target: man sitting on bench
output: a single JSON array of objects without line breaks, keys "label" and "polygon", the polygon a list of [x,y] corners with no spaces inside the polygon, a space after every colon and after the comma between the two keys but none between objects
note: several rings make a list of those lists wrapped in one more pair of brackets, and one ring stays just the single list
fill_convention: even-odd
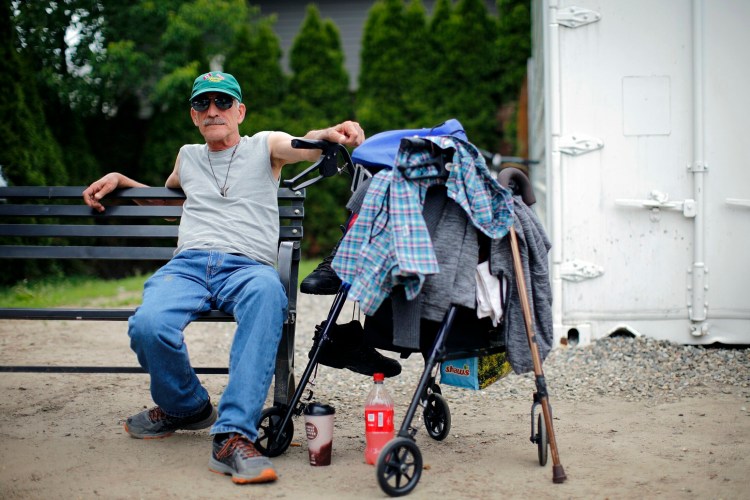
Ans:
[{"label": "man sitting on bench", "polygon": [[[196,430],[212,426],[213,446],[208,469],[231,476],[234,483],[260,483],[278,479],[270,460],[260,454],[253,445],[258,435],[257,425],[272,378],[276,353],[286,315],[287,298],[275,267],[279,234],[277,193],[282,166],[293,162],[317,160],[318,151],[291,148],[291,135],[281,132],[259,132],[251,137],[239,135],[239,125],[247,113],[239,84],[231,74],[211,71],[196,78],[190,99],[192,120],[207,143],[182,146],[165,186],[183,189],[186,194],[175,256],[145,282],[142,304],[129,320],[130,343],[142,367],[149,373],[152,398],[157,406],[128,418],[124,427],[132,437],[146,439],[166,437],[181,429]],[[216,410],[190,363],[182,332],[189,323],[213,307],[233,315],[237,323],[229,360],[229,380]],[[146,186],[115,171],[92,183],[83,193],[84,202],[97,211],[103,211],[102,199],[114,189]],[[359,123],[348,121],[326,129],[308,132],[304,138],[327,140],[357,147],[365,138]]]}]

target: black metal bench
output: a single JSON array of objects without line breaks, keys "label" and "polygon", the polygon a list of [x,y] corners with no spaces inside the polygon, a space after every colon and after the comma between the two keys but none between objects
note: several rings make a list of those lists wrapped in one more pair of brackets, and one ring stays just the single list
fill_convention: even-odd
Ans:
[{"label": "black metal bench", "polygon": [[[173,256],[182,206],[150,205],[135,205],[134,200],[172,200],[185,198],[182,191],[165,188],[129,188],[116,191],[104,198],[108,208],[101,214],[82,203],[83,187],[35,187],[0,187],[0,259],[7,263],[19,259],[62,259],[165,262]],[[285,405],[294,390],[293,367],[298,272],[303,228],[305,189],[280,188],[278,192],[280,219],[280,235],[278,259],[278,270],[288,297],[289,307],[276,360],[274,388],[274,401]],[[133,314],[134,309],[74,308],[16,308],[0,307],[0,319],[110,321],[125,321]],[[1,372],[106,373],[142,373],[142,368],[135,366],[0,366]],[[202,317],[198,321],[234,321],[232,317],[214,309]],[[227,374],[227,367],[195,367],[196,372],[204,374]]]}]

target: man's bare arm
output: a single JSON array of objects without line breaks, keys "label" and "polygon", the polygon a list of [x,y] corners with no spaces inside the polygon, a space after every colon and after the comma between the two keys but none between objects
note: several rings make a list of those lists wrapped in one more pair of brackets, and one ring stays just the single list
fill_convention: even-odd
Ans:
[{"label": "man's bare arm", "polygon": [[[316,150],[294,149],[291,145],[292,136],[283,132],[272,132],[269,137],[269,145],[273,170],[275,175],[279,178],[281,170],[284,165],[301,161],[316,161],[320,155],[320,151]],[[365,139],[365,133],[357,122],[347,121],[335,126],[319,130],[309,131],[303,138],[317,140],[326,140],[353,147],[360,145]]]},{"label": "man's bare arm", "polygon": [[[106,207],[100,202],[106,195],[119,188],[142,187],[149,187],[149,186],[134,180],[118,172],[111,172],[96,181],[83,191],[83,199],[86,204],[99,212],[103,212]],[[146,199],[144,200],[135,200],[138,205],[182,205],[185,200],[168,200]],[[179,156],[177,157],[174,169],[166,181],[165,187],[172,188],[181,188],[178,172],[179,164]]]}]

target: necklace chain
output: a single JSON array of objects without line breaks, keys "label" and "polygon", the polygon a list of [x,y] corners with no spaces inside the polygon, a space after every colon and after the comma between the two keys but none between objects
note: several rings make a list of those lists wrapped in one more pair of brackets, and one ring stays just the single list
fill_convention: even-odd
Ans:
[{"label": "necklace chain", "polygon": [[233,159],[235,155],[237,149],[239,145],[239,141],[235,146],[232,152],[227,169],[224,181],[223,187],[220,187],[217,179],[211,162],[210,153],[209,149],[207,147],[207,154],[209,165],[211,169],[213,177],[217,186],[222,197],[226,197],[228,189],[227,185],[229,172],[231,168]]}]

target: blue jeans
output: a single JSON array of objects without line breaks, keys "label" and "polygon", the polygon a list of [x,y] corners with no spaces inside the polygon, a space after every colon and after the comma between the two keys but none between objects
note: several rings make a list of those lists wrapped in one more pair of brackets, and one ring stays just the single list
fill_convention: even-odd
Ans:
[{"label": "blue jeans", "polygon": [[212,434],[231,432],[241,433],[254,442],[257,437],[257,425],[273,376],[276,354],[287,309],[287,297],[276,270],[246,257],[214,251],[189,250],[179,253],[147,280],[144,286],[143,301],[129,321],[131,346],[141,365],[150,375],[152,398],[167,414],[178,417],[194,415],[204,407],[210,397],[192,369],[182,331],[203,312],[216,308],[234,316],[237,324],[229,358],[229,380],[218,406],[218,418],[211,430]]}]

